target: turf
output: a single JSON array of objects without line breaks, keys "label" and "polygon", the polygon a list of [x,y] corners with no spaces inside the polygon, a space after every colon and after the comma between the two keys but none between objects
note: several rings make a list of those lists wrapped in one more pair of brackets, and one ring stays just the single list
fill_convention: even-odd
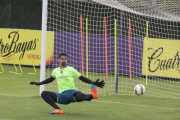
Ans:
[{"label": "turf", "polygon": [[3,65],[5,72],[0,75],[0,120],[58,120],[56,119],[65,120],[100,120],[98,119],[107,120],[179,120],[180,118],[179,111],[180,113],[180,104],[179,99],[163,98],[154,97],[150,96],[140,96],[118,95],[113,95],[99,96],[98,100],[93,100],[89,102],[72,103],[68,105],[64,105],[58,104],[59,107],[64,111],[64,115],[51,115],[50,112],[53,111],[53,108],[44,102],[39,95],[39,87],[28,84],[32,81],[39,81],[40,73],[39,68],[36,68],[38,74],[34,75],[29,75],[28,72],[33,72],[33,68],[29,67],[22,67],[23,71],[23,75],[16,75],[12,73],[9,73],[10,69],[12,71],[14,70],[13,66]]}]

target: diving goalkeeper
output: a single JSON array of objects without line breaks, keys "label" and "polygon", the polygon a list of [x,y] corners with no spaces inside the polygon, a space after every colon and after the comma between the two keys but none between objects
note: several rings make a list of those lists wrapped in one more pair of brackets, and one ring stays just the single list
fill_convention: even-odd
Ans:
[{"label": "diving goalkeeper", "polygon": [[[40,85],[47,84],[54,81],[55,79],[57,80],[58,90],[60,92],[56,93],[58,92],[43,91],[41,94],[41,96],[44,100],[46,102],[55,109],[51,114],[61,114],[65,113],[56,105],[56,103],[65,104],[69,104],[72,102],[90,101],[90,100],[99,98],[98,97],[97,92],[95,85],[96,86],[103,88],[105,84],[104,80],[103,80],[99,82],[99,79],[95,80],[97,81],[92,81],[89,79],[83,76],[75,69],[74,68],[67,65],[67,54],[65,53],[60,53],[58,59],[60,67],[54,69],[50,78],[48,78],[45,80],[41,82],[36,82],[34,81],[29,84],[34,85]],[[91,87],[91,93],[93,94],[85,94],[80,91],[75,87],[74,82],[74,78],[77,78],[86,83],[92,84]]]}]

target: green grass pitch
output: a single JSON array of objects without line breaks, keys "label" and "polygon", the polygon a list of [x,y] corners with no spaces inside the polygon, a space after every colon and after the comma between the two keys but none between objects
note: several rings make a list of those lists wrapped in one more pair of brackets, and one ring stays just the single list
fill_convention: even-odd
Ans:
[{"label": "green grass pitch", "polygon": [[37,73],[36,75],[29,75],[28,72],[33,72],[33,67],[22,67],[23,71],[23,75],[17,75],[8,72],[15,70],[13,66],[3,65],[5,72],[0,75],[0,120],[180,120],[180,103],[179,99],[164,98],[160,98],[148,96],[143,95],[143,96],[116,95],[110,95],[102,96],[100,95],[98,99],[88,102],[72,103],[68,105],[64,105],[58,104],[63,111],[64,111],[64,115],[51,115],[50,112],[53,111],[53,108],[43,101],[43,100],[39,95],[39,86],[33,86],[29,84],[32,81],[39,81],[40,75],[40,69],[36,67]]}]

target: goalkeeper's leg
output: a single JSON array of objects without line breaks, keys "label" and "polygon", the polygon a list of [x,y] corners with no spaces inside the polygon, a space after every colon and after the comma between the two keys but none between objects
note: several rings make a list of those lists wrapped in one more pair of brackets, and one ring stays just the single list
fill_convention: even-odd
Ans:
[{"label": "goalkeeper's leg", "polygon": [[57,96],[54,92],[44,91],[43,91],[41,95],[41,96],[44,100],[45,101],[55,109],[52,113],[51,111],[51,114],[63,114],[64,112],[54,103],[57,102]]},{"label": "goalkeeper's leg", "polygon": [[93,99],[93,96],[90,94],[85,94],[80,91],[79,91],[75,93],[74,96],[77,102],[85,101],[89,101]]},{"label": "goalkeeper's leg", "polygon": [[57,102],[57,96],[54,92],[44,91],[41,93],[41,96],[44,100],[46,102],[50,105],[55,109],[61,109],[54,103]]},{"label": "goalkeeper's leg", "polygon": [[92,94],[85,94],[80,91],[76,92],[74,95],[75,98],[77,102],[85,101],[89,101],[93,99],[97,99],[98,97],[96,87],[93,85],[91,85],[91,90]]}]

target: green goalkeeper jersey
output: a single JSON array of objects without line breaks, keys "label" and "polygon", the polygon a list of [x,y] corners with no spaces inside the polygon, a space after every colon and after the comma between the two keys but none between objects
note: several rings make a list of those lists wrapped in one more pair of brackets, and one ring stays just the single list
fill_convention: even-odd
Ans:
[{"label": "green goalkeeper jersey", "polygon": [[61,93],[66,90],[72,90],[70,89],[79,90],[75,87],[74,83],[74,79],[77,78],[79,78],[81,75],[77,70],[72,67],[68,66],[64,67],[66,68],[61,68],[59,67],[54,69],[52,73],[52,77],[56,79],[57,81],[58,89],[59,93]]}]

